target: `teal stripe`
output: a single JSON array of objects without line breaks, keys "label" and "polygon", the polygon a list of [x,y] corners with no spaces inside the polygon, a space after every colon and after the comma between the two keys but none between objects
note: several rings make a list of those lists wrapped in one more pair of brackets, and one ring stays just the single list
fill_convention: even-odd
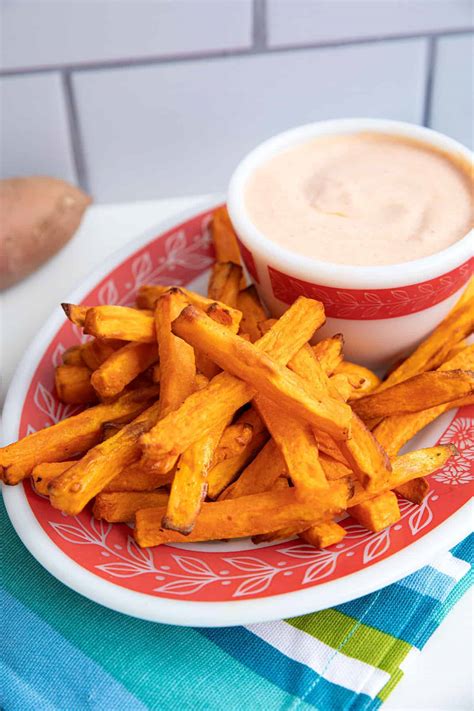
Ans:
[{"label": "teal stripe", "polygon": [[[2,660],[2,680],[7,674],[12,684],[5,684],[5,698],[3,702],[6,709],[34,709],[38,711],[48,711],[52,709],[88,709],[100,711],[109,707],[111,697],[116,706],[131,711],[144,711],[145,706],[99,666],[78,650],[36,615],[5,591],[0,591],[2,615],[2,644],[0,650]],[[34,644],[18,644],[22,640],[34,640]]]},{"label": "teal stripe", "polygon": [[0,556],[3,563],[3,587],[111,675],[150,709],[165,711],[226,708],[230,711],[240,711],[243,699],[251,699],[254,709],[282,708],[289,707],[294,700],[290,695],[231,657],[212,642],[193,629],[154,624],[125,616],[106,609],[86,599],[63,586],[44,570],[25,549],[13,531],[2,505],[0,505]]}]

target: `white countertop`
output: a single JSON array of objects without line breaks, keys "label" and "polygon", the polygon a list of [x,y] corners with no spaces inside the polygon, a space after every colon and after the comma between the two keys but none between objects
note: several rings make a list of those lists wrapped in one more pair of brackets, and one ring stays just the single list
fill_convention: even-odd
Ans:
[{"label": "white countertop", "polygon": [[[72,289],[79,285],[84,277],[106,257],[132,239],[159,222],[194,205],[199,206],[208,196],[90,207],[79,230],[71,242],[57,255],[33,275],[1,295],[1,319],[0,323],[2,379],[0,397],[2,404],[15,368],[28,344],[49,315]],[[430,640],[384,706],[386,710],[409,711],[467,711],[473,708],[473,648],[472,643],[473,621],[473,595],[469,592],[456,606]]]}]

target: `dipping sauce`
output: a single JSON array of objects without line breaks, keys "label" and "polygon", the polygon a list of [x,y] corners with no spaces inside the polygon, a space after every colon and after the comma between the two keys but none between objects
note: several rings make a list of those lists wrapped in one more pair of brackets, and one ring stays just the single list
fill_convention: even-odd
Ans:
[{"label": "dipping sauce", "polygon": [[332,263],[356,265],[383,265],[410,261],[441,251],[466,235],[473,224],[474,213],[472,168],[465,162],[425,144],[408,138],[376,133],[358,133],[317,138],[291,148],[262,164],[248,179],[245,197],[248,214],[255,225],[267,238],[296,253]]}]

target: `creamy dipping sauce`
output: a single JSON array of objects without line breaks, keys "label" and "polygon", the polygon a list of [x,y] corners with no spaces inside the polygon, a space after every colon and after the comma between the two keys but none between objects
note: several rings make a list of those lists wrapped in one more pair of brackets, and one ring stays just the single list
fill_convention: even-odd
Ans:
[{"label": "creamy dipping sauce", "polygon": [[407,138],[375,133],[358,133],[317,138],[294,147],[272,158],[256,169],[247,182],[245,196],[247,211],[254,224],[267,238],[288,249],[302,255],[333,263],[357,265],[383,265],[410,261],[441,251],[466,235],[473,224],[473,176],[469,165],[426,144]]}]

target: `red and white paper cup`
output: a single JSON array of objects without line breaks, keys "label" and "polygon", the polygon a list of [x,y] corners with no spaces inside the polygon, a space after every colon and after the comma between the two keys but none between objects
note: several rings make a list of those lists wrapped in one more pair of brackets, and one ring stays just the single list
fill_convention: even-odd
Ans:
[{"label": "red and white paper cup", "polygon": [[364,267],[330,263],[297,254],[273,242],[254,225],[246,209],[245,188],[248,179],[257,166],[284,150],[318,136],[365,132],[377,132],[416,139],[472,164],[474,155],[463,145],[435,131],[408,123],[374,119],[345,119],[313,123],[280,134],[261,144],[243,159],[232,176],[228,194],[228,207],[231,220],[237,233],[246,267],[254,280],[261,297],[275,315],[279,315],[300,295],[321,300],[325,306],[327,322],[318,333],[319,338],[340,332],[344,334],[346,358],[375,367],[381,366],[401,356],[423,339],[446,315],[459,297],[473,271],[473,230],[448,248],[424,258],[397,264]]}]

